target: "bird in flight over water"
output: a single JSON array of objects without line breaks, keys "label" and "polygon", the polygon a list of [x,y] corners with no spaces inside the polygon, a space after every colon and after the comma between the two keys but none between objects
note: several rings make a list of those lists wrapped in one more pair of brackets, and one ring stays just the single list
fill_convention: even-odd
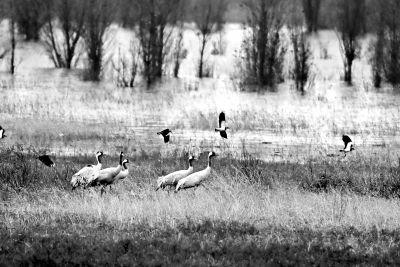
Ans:
[{"label": "bird in flight over water", "polygon": [[346,155],[347,153],[352,151],[355,150],[354,144],[353,143],[351,139],[348,135],[343,135],[342,140],[343,141],[345,146],[344,149],[341,149],[340,152],[344,152],[346,157]]},{"label": "bird in flight over water", "polygon": [[0,139],[3,139],[8,136],[5,135],[5,129],[2,128],[2,126],[0,126]]},{"label": "bird in flight over water", "polygon": [[45,165],[49,167],[54,167],[55,165],[55,164],[48,155],[40,155],[42,156],[38,156],[37,159],[39,160]]},{"label": "bird in flight over water", "polygon": [[228,138],[226,130],[230,128],[228,127],[226,127],[226,123],[225,114],[226,113],[222,112],[219,115],[219,127],[214,129],[217,132],[219,132],[221,137],[226,139]]},{"label": "bird in flight over water", "polygon": [[164,140],[164,143],[168,143],[170,140],[170,134],[173,132],[169,129],[164,129],[166,130],[163,130],[157,133],[157,135],[162,135]]}]

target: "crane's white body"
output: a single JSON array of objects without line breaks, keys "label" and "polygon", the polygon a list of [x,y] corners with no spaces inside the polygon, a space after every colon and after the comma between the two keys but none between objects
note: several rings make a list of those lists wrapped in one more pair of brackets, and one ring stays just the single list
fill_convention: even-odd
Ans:
[{"label": "crane's white body", "polygon": [[193,173],[193,167],[192,162],[194,159],[194,157],[190,157],[189,160],[189,165],[188,169],[176,171],[165,176],[159,177],[157,181],[157,190],[161,188],[165,188],[167,186],[174,186],[182,179]]},{"label": "crane's white body", "polygon": [[100,170],[98,177],[93,181],[93,185],[99,185],[97,184],[105,185],[109,185],[113,183],[114,183],[116,176],[121,172],[123,167],[122,164],[123,153],[121,152],[118,166],[114,167],[112,167]]},{"label": "crane's white body", "polygon": [[211,172],[211,168],[209,165],[207,168],[201,171],[196,172],[180,180],[177,185],[175,191],[179,191],[178,190],[192,187],[200,185],[202,181],[206,179],[210,176]]},{"label": "crane's white body", "polygon": [[193,187],[198,186],[211,175],[211,158],[215,156],[216,156],[214,152],[210,152],[208,158],[208,166],[203,170],[193,173],[182,179],[178,182],[176,187],[175,192],[177,192],[181,189],[189,188]]},{"label": "crane's white body", "polygon": [[116,167],[112,167],[100,170],[98,177],[95,179],[94,183],[97,184],[110,184],[114,182],[115,178],[121,171],[122,170],[122,166],[120,165]]},{"label": "crane's white body", "polygon": [[71,184],[73,188],[73,189],[81,185],[85,187],[93,182],[99,176],[101,168],[102,168],[101,158],[103,154],[102,152],[97,152],[96,154],[97,164],[95,165],[88,165],[83,168],[72,176],[71,180]]}]

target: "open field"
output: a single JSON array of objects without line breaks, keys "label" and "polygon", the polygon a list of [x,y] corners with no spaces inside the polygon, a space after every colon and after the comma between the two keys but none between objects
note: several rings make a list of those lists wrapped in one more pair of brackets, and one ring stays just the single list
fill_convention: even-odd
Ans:
[{"label": "open field", "polygon": [[[85,157],[57,158],[58,165],[56,169],[50,169],[41,165],[33,158],[14,150],[1,154],[2,193],[0,210],[1,228],[0,261],[7,265],[33,264],[92,265],[103,264],[120,265],[135,264],[156,265],[160,264],[205,265],[320,264],[398,264],[400,203],[398,196],[400,188],[398,181],[399,169],[385,167],[383,163],[355,160],[298,164],[267,163],[243,154],[241,159],[221,158],[216,160],[214,173],[204,187],[179,193],[155,192],[155,181],[158,174],[166,173],[184,166],[187,153],[177,152],[168,159],[155,154],[133,157],[130,176],[101,197],[98,189],[71,191],[68,179],[78,166],[92,160]],[[203,153],[195,167],[199,170],[204,164],[205,156]],[[109,158],[106,165],[115,162],[117,158]]]},{"label": "open field", "polygon": [[[289,80],[280,86],[277,92],[251,93],[239,91],[235,85],[234,51],[240,43],[240,28],[236,25],[228,25],[225,30],[228,45],[226,55],[213,57],[215,77],[199,81],[193,77],[196,55],[196,37],[188,28],[184,45],[192,48],[183,64],[179,79],[166,79],[149,90],[138,85],[135,89],[116,88],[111,82],[93,83],[79,81],[79,71],[67,72],[52,69],[40,44],[20,43],[18,49],[21,60],[15,79],[1,73],[0,88],[0,125],[7,129],[7,138],[0,141],[0,265],[183,265],[217,266],[250,265],[398,265],[400,260],[400,167],[400,95],[388,87],[378,91],[372,89],[366,50],[368,38],[363,43],[363,58],[355,62],[355,87],[345,87],[340,80],[342,64],[334,32],[324,31],[313,37],[315,79],[306,96],[298,96]],[[101,197],[98,189],[71,191],[69,181],[72,175],[83,166],[94,162],[93,152],[103,150],[107,155],[105,167],[116,165],[118,152],[123,150],[131,162],[130,175]],[[186,167],[186,159],[189,153],[199,157],[194,170],[201,170],[206,164],[206,153],[211,149],[221,155],[216,159],[212,176],[203,187],[174,194],[162,191],[154,192],[158,176]],[[222,141],[213,130],[220,110],[225,110],[230,129],[228,142]],[[342,148],[341,136],[345,133],[351,134],[357,150],[345,157],[326,157]],[[56,168],[49,169],[33,158],[44,151],[56,159]],[[166,126],[174,131],[171,144],[165,145],[155,133]],[[115,40],[123,40],[129,32],[118,30]],[[318,53],[325,47],[329,56],[323,60]]]}]

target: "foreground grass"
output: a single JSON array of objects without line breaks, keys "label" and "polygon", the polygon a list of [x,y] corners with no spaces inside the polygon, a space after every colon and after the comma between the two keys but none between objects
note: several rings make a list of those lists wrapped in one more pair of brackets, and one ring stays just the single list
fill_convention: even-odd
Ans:
[{"label": "foreground grass", "polygon": [[399,264],[399,250],[400,232],[398,228],[400,217],[398,199],[387,200],[370,197],[360,197],[353,194],[347,195],[336,192],[318,194],[286,189],[259,190],[256,185],[242,185],[241,189],[227,186],[225,191],[215,191],[200,189],[194,192],[187,191],[180,194],[156,193],[152,190],[137,186],[133,192],[123,188],[128,185],[122,183],[114,191],[102,197],[95,191],[73,192],[55,188],[31,192],[24,191],[2,203],[0,210],[0,261],[6,265],[56,265],[182,265],[249,265],[282,264],[286,265],[305,264]]},{"label": "foreground grass", "polygon": [[147,224],[132,224],[128,227],[121,229],[114,225],[93,220],[81,219],[77,222],[67,217],[49,225],[30,225],[12,234],[7,233],[8,229],[0,231],[0,236],[3,241],[0,247],[0,261],[6,265],[83,265],[87,266],[104,265],[143,265],[158,266],[162,265],[241,266],[245,265],[258,266],[269,264],[289,265],[310,264],[316,265],[349,264],[392,265],[399,264],[399,250],[400,232],[373,229],[368,231],[362,231],[352,228],[346,228],[326,230],[316,230],[298,228],[294,229],[273,226],[269,226],[259,229],[251,225],[235,222],[214,221],[206,220],[198,223],[190,221],[178,224],[174,227],[152,227]]},{"label": "foreground grass", "polygon": [[[400,203],[396,189],[397,167],[388,167],[383,161],[372,161],[362,157],[345,161],[311,161],[307,164],[268,163],[257,160],[244,153],[242,159],[222,158],[215,160],[215,171],[205,187],[181,192],[177,194],[154,190],[157,176],[186,165],[187,153],[181,152],[166,158],[158,154],[149,155],[145,153],[132,159],[131,175],[102,197],[97,189],[71,191],[68,182],[72,173],[88,162],[92,161],[91,157],[57,158],[57,169],[45,168],[31,156],[14,149],[0,154],[0,241],[0,262],[9,265],[233,265],[252,265],[281,264],[286,265],[333,264],[394,265],[399,264],[400,216]],[[206,156],[202,154],[195,168],[200,169]],[[116,162],[116,158],[111,158],[106,161],[107,166]]]}]

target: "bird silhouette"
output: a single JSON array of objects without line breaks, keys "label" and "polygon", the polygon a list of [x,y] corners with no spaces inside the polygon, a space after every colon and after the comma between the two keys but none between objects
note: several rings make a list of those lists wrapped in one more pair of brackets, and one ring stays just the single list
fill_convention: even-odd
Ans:
[{"label": "bird silhouette", "polygon": [[226,130],[230,128],[228,127],[226,127],[226,123],[225,114],[226,113],[222,112],[219,115],[219,127],[214,129],[216,130],[215,131],[220,133],[220,136],[225,139],[227,139],[228,138]]},{"label": "bird silhouette", "polygon": [[164,143],[168,143],[170,140],[170,134],[173,132],[169,129],[164,129],[166,130],[163,130],[157,133],[157,135],[162,135],[164,140]]},{"label": "bird silhouette", "polygon": [[341,149],[340,152],[344,152],[345,153],[350,152],[354,150],[355,150],[355,148],[351,139],[348,135],[343,135],[342,139],[344,143],[345,146],[344,149]]},{"label": "bird silhouette", "polygon": [[49,167],[54,167],[55,165],[55,164],[52,160],[48,155],[40,155],[42,156],[38,156],[37,159],[43,163],[45,165]]},{"label": "bird silhouette", "polygon": [[0,139],[3,139],[8,136],[5,135],[5,129],[1,127],[3,126],[0,126]]}]

